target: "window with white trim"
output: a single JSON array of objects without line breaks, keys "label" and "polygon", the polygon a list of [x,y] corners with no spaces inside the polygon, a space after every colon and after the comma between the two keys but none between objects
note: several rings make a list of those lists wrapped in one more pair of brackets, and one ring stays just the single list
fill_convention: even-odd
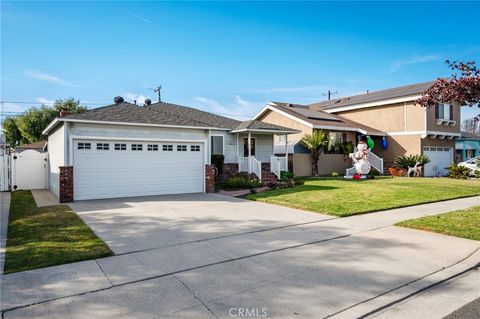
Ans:
[{"label": "window with white trim", "polygon": [[436,118],[438,119],[449,120],[453,120],[452,115],[452,105],[443,103],[439,103],[441,104],[437,104],[436,109],[437,107],[436,114]]},{"label": "window with white trim", "polygon": [[91,143],[79,142],[77,146],[77,149],[80,150],[90,150],[91,148]]},{"label": "window with white trim", "polygon": [[193,152],[200,152],[200,145],[191,145],[190,150]]},{"label": "window with white trim", "polygon": [[211,154],[219,154],[223,155],[224,153],[223,145],[224,143],[224,137],[222,136],[211,136]]},{"label": "window with white trim", "polygon": [[187,145],[177,145],[177,151],[184,152],[182,151],[187,151]]},{"label": "window with white trim", "polygon": [[126,150],[126,144],[120,143],[115,143],[114,148],[114,150]]},{"label": "window with white trim", "polygon": [[148,144],[147,147],[147,151],[158,151],[158,144]]},{"label": "window with white trim", "polygon": [[131,146],[131,150],[134,151],[142,151],[143,149],[143,144],[132,144]]},{"label": "window with white trim", "polygon": [[107,143],[97,143],[96,145],[96,149],[99,150],[109,150],[109,144]]},{"label": "window with white trim", "polygon": [[173,151],[173,145],[167,144],[169,145],[165,144],[163,145],[162,146],[162,151]]}]

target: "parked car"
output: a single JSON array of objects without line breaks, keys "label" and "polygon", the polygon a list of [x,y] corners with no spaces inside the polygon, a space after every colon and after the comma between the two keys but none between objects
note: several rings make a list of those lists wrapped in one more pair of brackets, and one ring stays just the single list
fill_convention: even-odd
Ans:
[{"label": "parked car", "polygon": [[480,167],[476,165],[480,160],[480,156],[479,156],[472,158],[458,164],[459,166],[463,166],[467,167],[471,169],[471,175],[475,175],[475,171],[478,170],[480,170]]}]

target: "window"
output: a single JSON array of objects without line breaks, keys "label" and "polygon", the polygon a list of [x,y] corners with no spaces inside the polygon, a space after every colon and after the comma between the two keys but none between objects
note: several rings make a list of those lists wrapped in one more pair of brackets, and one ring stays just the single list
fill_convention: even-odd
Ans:
[{"label": "window", "polygon": [[[252,156],[256,156],[256,140],[255,138],[251,138],[251,154]],[[248,138],[244,138],[244,157],[248,157]]]},{"label": "window", "polygon": [[126,144],[115,143],[114,148],[116,150],[126,150]]},{"label": "window", "polygon": [[325,149],[325,153],[336,154],[343,154],[343,153],[339,144],[346,142],[347,138],[347,134],[346,133],[338,132],[330,132],[329,131],[328,136],[329,143],[328,143],[326,148]]},{"label": "window", "polygon": [[285,143],[286,141],[286,135],[280,135],[279,138],[279,143]]},{"label": "window", "polygon": [[223,136],[211,136],[211,154],[219,154],[223,155],[224,154],[223,145]]},{"label": "window", "polygon": [[177,145],[177,151],[187,151],[187,145]]},{"label": "window", "polygon": [[77,146],[78,149],[81,150],[85,149],[86,150],[90,150],[91,148],[91,143],[89,143],[79,142]]},{"label": "window", "polygon": [[453,112],[452,105],[448,104],[437,104],[435,109],[436,115],[436,119],[453,120]]},{"label": "window", "polygon": [[99,150],[109,150],[109,144],[107,143],[97,143],[96,145],[96,149]]},{"label": "window", "polygon": [[191,145],[190,151],[191,150],[193,152],[199,152],[200,150],[200,145]]},{"label": "window", "polygon": [[164,145],[166,144],[162,145],[162,150],[165,151],[173,151],[173,145]]},{"label": "window", "polygon": [[131,146],[131,150],[134,151],[142,151],[143,149],[143,144],[132,144]]},{"label": "window", "polygon": [[158,151],[158,144],[148,144],[147,149],[149,151]]}]

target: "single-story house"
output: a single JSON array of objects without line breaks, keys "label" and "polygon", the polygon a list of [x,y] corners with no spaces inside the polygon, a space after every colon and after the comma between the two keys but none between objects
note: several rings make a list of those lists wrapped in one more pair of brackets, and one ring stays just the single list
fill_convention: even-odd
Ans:
[{"label": "single-story house", "polygon": [[478,133],[465,132],[461,132],[461,137],[455,141],[456,155],[456,161],[461,162],[469,159],[475,157],[480,156],[480,134]]},{"label": "single-story house", "polygon": [[279,176],[281,170],[286,170],[286,158],[274,157],[274,136],[298,133],[293,129],[253,120],[243,122],[184,106],[161,102],[152,104],[148,102],[143,106],[123,102],[123,99],[116,99],[117,103],[94,109],[82,114],[68,115],[54,119],[42,133],[48,136],[49,162],[49,189],[60,198],[61,202],[91,199],[203,192],[214,192],[215,171],[211,164],[211,154],[223,154],[225,158],[225,165],[234,170],[255,173],[260,178],[267,174]]}]

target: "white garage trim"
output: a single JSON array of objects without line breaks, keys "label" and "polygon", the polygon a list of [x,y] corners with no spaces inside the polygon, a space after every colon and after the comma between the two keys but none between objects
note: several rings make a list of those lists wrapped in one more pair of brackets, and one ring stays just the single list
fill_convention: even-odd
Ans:
[{"label": "white garage trim", "polygon": [[[119,142],[117,143],[127,142],[127,151],[132,152],[132,150],[128,148],[128,145],[132,146],[132,142],[147,143],[166,143],[177,144],[174,148],[175,153],[179,151],[177,147],[182,144],[195,144],[201,146],[200,150],[203,154],[195,160],[193,156],[192,161],[188,160],[190,164],[185,166],[179,165],[175,172],[169,171],[176,176],[177,172],[182,172],[182,168],[187,168],[192,169],[196,172],[201,174],[201,180],[199,175],[192,175],[192,185],[197,185],[201,188],[190,187],[185,193],[190,192],[205,192],[206,190],[205,180],[206,174],[205,169],[207,144],[205,139],[179,139],[147,138],[132,138],[114,137],[92,136],[69,136],[69,149],[71,165],[74,166],[74,199],[90,199],[86,197],[97,198],[111,198],[105,194],[99,196],[93,195],[87,195],[80,197],[78,191],[78,170],[75,166],[79,164],[79,158],[75,158],[77,151],[78,153],[76,141],[84,141],[88,143],[91,142],[91,149],[87,150],[90,152],[96,150],[102,153],[102,150],[95,149],[95,143],[101,143],[102,141],[109,142],[110,146],[108,152],[115,151],[114,146],[111,142]],[[143,150],[137,154],[141,155],[140,159],[148,159],[149,157],[146,152],[147,151],[147,145],[143,144]],[[150,192],[153,190],[147,187],[145,195],[141,195],[141,191],[131,195],[133,196],[140,196],[157,195]],[[171,157],[163,157],[164,160],[171,165],[175,165]],[[161,145],[159,145],[159,152],[153,152],[152,155],[160,155],[159,159],[162,159],[161,152],[162,154]],[[183,174],[183,179],[178,180],[180,185],[188,179],[187,175]],[[170,193],[166,192],[164,193],[173,194],[182,193],[181,190],[183,186],[178,187],[179,192],[174,191]],[[192,152],[191,146],[187,145],[187,149],[188,153]],[[113,181],[115,180],[115,175],[110,175]],[[130,195],[126,194],[119,197],[127,197]],[[172,180],[172,176],[168,176],[167,179]],[[158,195],[163,194],[163,191],[159,191]],[[111,158],[115,158],[114,154],[110,153],[113,157]],[[99,185],[102,185],[101,178]],[[127,163],[127,170],[129,165],[132,165]],[[117,176],[117,182],[119,179],[117,174]],[[202,171],[197,171],[198,169]],[[146,180],[148,183],[148,178]]]}]

